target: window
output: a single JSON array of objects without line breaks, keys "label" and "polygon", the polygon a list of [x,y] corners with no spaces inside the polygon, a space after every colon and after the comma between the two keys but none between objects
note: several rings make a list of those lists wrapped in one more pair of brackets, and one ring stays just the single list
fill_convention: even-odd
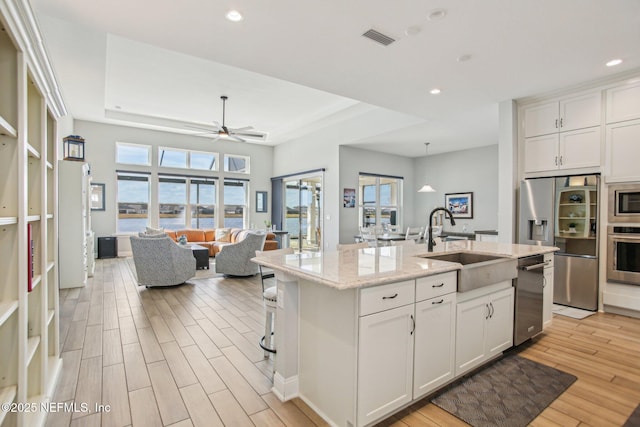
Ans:
[{"label": "window", "polygon": [[190,179],[190,194],[191,228],[215,228],[215,211],[216,189],[215,180],[199,179]]},{"label": "window", "polygon": [[160,167],[187,168],[187,156],[188,152],[184,150],[171,149],[159,147],[158,150],[158,155],[159,159],[158,164]]},{"label": "window", "polygon": [[190,169],[209,170],[213,171],[217,170],[217,160],[216,162],[217,154],[213,153],[192,151],[190,153]]},{"label": "window", "polygon": [[160,176],[158,186],[159,214],[159,223],[160,227],[173,230],[186,228],[187,183],[187,179],[179,177],[166,177]]},{"label": "window", "polygon": [[118,172],[117,177],[117,188],[118,210],[117,228],[118,232],[137,232],[142,230],[149,225],[149,177],[149,175],[122,172]]},{"label": "window", "polygon": [[360,225],[365,227],[379,225],[399,225],[402,186],[403,178],[399,177],[392,177],[369,174],[360,174],[359,179],[360,196],[359,203],[359,207]]},{"label": "window", "polygon": [[162,147],[158,147],[158,165],[161,167],[179,168],[188,169],[207,170],[214,171],[217,167],[217,153],[182,150]]},{"label": "window", "polygon": [[151,147],[147,145],[131,144],[127,143],[117,142],[116,145],[116,163],[151,166]]},{"label": "window", "polygon": [[224,227],[235,228],[245,228],[245,215],[247,203],[247,186],[248,182],[243,180],[236,180],[224,179],[224,190],[223,194],[224,200]]},{"label": "window", "polygon": [[249,164],[250,158],[245,156],[224,155],[224,172],[231,172],[249,174],[250,172]]}]

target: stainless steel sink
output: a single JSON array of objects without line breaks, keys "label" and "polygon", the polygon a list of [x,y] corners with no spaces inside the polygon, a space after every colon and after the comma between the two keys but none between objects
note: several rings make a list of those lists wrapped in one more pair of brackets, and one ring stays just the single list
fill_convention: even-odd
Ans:
[{"label": "stainless steel sink", "polygon": [[462,264],[462,268],[458,271],[458,281],[457,288],[458,292],[465,292],[507,280],[511,280],[517,277],[517,259],[508,258],[490,255],[461,252],[459,253],[433,254],[425,255],[422,257],[443,261],[454,262]]}]

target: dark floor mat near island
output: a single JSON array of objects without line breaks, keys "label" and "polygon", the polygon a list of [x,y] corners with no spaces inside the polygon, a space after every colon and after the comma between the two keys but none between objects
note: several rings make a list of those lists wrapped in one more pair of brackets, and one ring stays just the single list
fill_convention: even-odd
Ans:
[{"label": "dark floor mat near island", "polygon": [[502,426],[509,427],[526,426],[575,381],[577,377],[519,356],[513,353],[505,357],[467,378],[450,386],[442,393],[432,399],[432,403],[475,427],[487,427]]}]

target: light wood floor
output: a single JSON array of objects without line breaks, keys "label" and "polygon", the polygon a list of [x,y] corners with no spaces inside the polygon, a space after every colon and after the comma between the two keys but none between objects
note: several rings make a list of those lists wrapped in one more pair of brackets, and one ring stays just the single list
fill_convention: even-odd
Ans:
[{"label": "light wood floor", "polygon": [[[240,426],[304,426],[327,425],[299,398],[283,404],[270,392],[272,363],[265,359],[257,343],[263,332],[264,315],[259,279],[197,279],[194,284],[164,289],[149,289],[138,287],[125,259],[97,260],[95,275],[86,288],[61,291],[61,347],[64,366],[53,401],[87,403],[90,412],[60,412],[49,415],[47,426]],[[522,351],[521,355],[577,376],[578,380],[533,422],[532,426],[621,426],[640,402],[640,319],[599,313],[584,320],[555,316],[551,329]],[[381,423],[390,426],[463,426],[467,424],[426,401],[422,401]],[[111,405],[111,412],[95,412],[95,403]]]}]

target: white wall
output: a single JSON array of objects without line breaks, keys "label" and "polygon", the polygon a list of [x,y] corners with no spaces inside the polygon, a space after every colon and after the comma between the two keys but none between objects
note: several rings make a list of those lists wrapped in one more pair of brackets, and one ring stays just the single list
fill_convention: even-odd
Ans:
[{"label": "white wall", "polygon": [[[249,211],[247,224],[261,225],[269,217],[270,213],[255,213],[255,191],[268,191],[271,201],[271,192],[270,177],[272,176],[273,148],[256,144],[222,141],[213,141],[209,138],[190,136],[166,132],[76,120],[74,124],[74,133],[85,138],[85,159],[91,164],[93,183],[105,183],[105,211],[92,211],[92,227],[97,236],[108,236],[116,233],[116,169],[137,170],[133,165],[116,165],[115,160],[115,142],[124,142],[150,145],[154,147],[151,171],[157,177],[158,168],[157,147],[162,146],[205,151],[211,151],[223,154],[233,154],[251,156],[250,175],[200,171],[187,171],[195,175],[250,178],[249,193]],[[185,173],[184,169],[161,168],[161,172],[174,173]],[[60,203],[64,203],[64,189],[60,188]]]},{"label": "white wall", "polygon": [[358,208],[344,208],[342,204],[342,197],[344,188],[352,188],[358,191],[359,185],[359,173],[363,172],[403,177],[402,206],[400,224],[405,230],[407,226],[420,226],[426,223],[422,218],[415,218],[414,203],[417,187],[414,181],[413,166],[413,159],[405,157],[392,155],[348,146],[341,146],[339,151],[340,176],[339,180],[338,197],[340,203],[339,210],[339,243],[353,243],[354,237],[359,231],[359,215]]},{"label": "white wall", "polygon": [[444,193],[452,193],[473,192],[473,219],[458,219],[453,227],[446,221],[444,230],[462,232],[465,224],[469,233],[478,230],[498,230],[498,144],[485,147],[426,156],[414,160],[414,179],[417,188],[429,182],[437,191],[433,193],[415,193],[414,213],[416,221],[426,226],[428,222],[428,216],[433,208],[444,206]]}]

